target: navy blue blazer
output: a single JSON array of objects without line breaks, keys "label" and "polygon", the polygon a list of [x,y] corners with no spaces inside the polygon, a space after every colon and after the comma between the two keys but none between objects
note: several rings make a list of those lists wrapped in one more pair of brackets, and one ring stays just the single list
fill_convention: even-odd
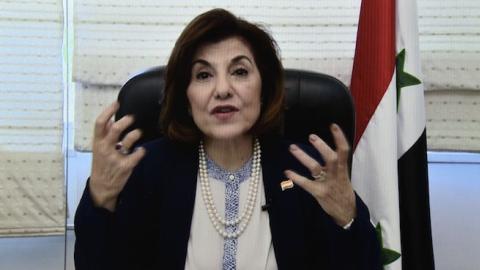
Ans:
[{"label": "navy blue blazer", "polygon": [[[177,145],[166,139],[160,139],[146,145],[147,154],[134,170],[117,202],[116,212],[112,213],[107,210],[94,207],[87,185],[75,215],[75,265],[77,270],[116,269],[184,269],[195,198],[198,163],[198,149]],[[324,211],[312,196],[297,186],[285,191],[281,191],[280,184],[285,178],[283,171],[288,168],[309,176],[309,172],[288,152],[289,143],[279,139],[261,140],[262,154],[261,163],[273,245],[277,263],[279,269],[347,269],[380,270],[380,249],[373,226],[370,221],[368,209],[358,196],[356,197],[357,213],[356,219],[349,230],[345,230],[336,224]],[[318,159],[318,153],[308,146],[300,146]],[[205,248],[209,248],[205,242]]]}]

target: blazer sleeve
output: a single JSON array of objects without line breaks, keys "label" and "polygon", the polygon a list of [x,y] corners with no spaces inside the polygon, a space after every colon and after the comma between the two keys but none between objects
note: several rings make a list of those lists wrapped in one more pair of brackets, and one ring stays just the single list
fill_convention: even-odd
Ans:
[{"label": "blazer sleeve", "polygon": [[112,237],[110,228],[113,222],[114,214],[106,209],[95,207],[89,192],[89,179],[75,214],[74,225],[76,239],[75,244],[74,256],[75,266],[76,270],[93,269],[109,269],[108,266],[112,256],[110,253],[111,248],[110,247]]},{"label": "blazer sleeve", "polygon": [[75,232],[76,238],[74,256],[75,266],[77,270],[139,269],[145,269],[139,265],[146,262],[142,257],[147,255],[152,244],[148,241],[150,232],[148,225],[150,220],[146,220],[150,215],[146,214],[148,207],[147,203],[143,197],[142,176],[141,162],[134,170],[128,180],[117,201],[117,206],[115,212],[111,212],[103,208],[96,207],[90,195],[89,186],[89,181],[88,181],[75,215]]},{"label": "blazer sleeve", "polygon": [[[314,265],[323,267],[328,266],[324,269],[347,270],[382,270],[380,252],[381,248],[374,227],[370,220],[369,210],[358,194],[355,193],[357,213],[353,223],[349,229],[345,229],[334,222],[333,218],[329,216],[312,196],[305,192],[307,202],[310,206],[311,223],[308,230],[311,230],[310,246],[310,250],[315,250],[325,252],[324,256],[319,256],[313,255]],[[309,146],[300,145],[308,154],[323,164],[322,158],[316,150]],[[303,175],[309,175],[305,168],[301,169]]]},{"label": "blazer sleeve", "polygon": [[[317,226],[313,246],[323,242],[324,247],[328,260],[329,269],[347,270],[379,270],[383,269],[380,262],[380,247],[375,230],[370,220],[368,209],[359,196],[355,193],[356,197],[357,216],[349,229],[345,229],[335,223],[333,219],[318,206],[313,223]],[[318,228],[322,228],[321,233]]]}]

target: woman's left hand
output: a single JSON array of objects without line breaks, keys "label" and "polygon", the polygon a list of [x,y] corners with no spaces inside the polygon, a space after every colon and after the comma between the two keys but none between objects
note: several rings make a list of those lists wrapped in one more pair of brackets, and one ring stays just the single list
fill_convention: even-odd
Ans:
[{"label": "woman's left hand", "polygon": [[331,216],[338,225],[344,226],[350,222],[356,215],[355,194],[349,178],[348,165],[348,159],[350,148],[346,138],[338,125],[332,123],[331,128],[336,147],[336,151],[332,150],[324,141],[317,136],[312,134],[309,137],[310,142],[319,152],[325,160],[325,166],[323,166],[295,145],[290,145],[290,152],[304,165],[308,168],[312,175],[313,181],[290,170],[285,170],[285,175],[295,183],[311,194],[325,211]]}]

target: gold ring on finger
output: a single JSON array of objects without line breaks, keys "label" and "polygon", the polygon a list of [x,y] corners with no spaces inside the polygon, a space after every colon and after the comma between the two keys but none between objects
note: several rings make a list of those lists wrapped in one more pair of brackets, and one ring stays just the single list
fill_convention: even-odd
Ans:
[{"label": "gold ring on finger", "polygon": [[316,175],[313,175],[311,176],[315,179],[313,180],[324,181],[326,180],[326,176],[327,174],[325,170],[321,170],[321,172],[320,173]]}]

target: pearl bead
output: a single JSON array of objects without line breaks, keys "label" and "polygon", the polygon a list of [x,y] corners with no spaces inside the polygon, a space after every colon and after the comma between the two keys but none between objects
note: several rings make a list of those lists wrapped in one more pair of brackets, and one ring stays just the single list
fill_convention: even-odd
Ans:
[{"label": "pearl bead", "polygon": [[[207,209],[207,212],[214,228],[223,238],[236,238],[243,233],[251,218],[258,191],[258,187],[261,155],[259,140],[255,139],[253,154],[252,170],[251,173],[252,179],[249,185],[246,205],[244,211],[236,219],[227,221],[219,215],[214,203],[208,178],[208,171],[206,163],[205,151],[203,145],[203,141],[200,142],[199,147],[199,172],[202,195],[203,200]],[[221,228],[220,224],[228,226],[239,224],[239,229],[233,233],[228,233]],[[230,180],[234,179],[234,175],[229,175]]]}]

